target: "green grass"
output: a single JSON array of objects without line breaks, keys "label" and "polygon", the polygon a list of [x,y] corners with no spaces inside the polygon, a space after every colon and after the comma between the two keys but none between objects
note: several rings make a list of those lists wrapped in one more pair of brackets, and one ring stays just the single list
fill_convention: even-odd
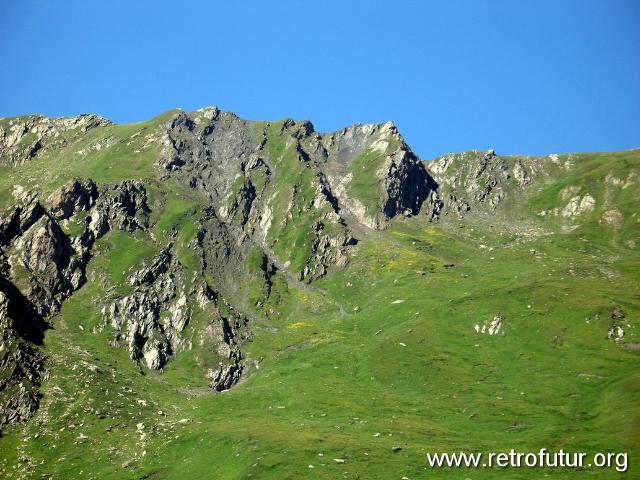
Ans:
[{"label": "green grass", "polygon": [[[20,185],[28,189],[38,191],[44,199],[72,177],[90,178],[99,183],[117,182],[126,179],[145,179],[154,177],[153,164],[156,160],[160,151],[159,142],[154,141],[147,143],[148,135],[158,135],[158,128],[168,121],[175,111],[169,111],[149,121],[134,124],[116,125],[96,128],[79,137],[75,131],[65,132],[70,141],[66,147],[37,155],[34,159],[19,167],[0,167],[0,207],[7,207],[11,201],[11,194],[14,185]],[[101,148],[97,149],[99,143]]]},{"label": "green grass", "polygon": [[321,215],[329,211],[329,206],[314,210],[312,206],[315,196],[315,176],[313,171],[297,154],[293,140],[286,132],[281,132],[282,121],[267,126],[263,123],[257,123],[256,128],[258,139],[264,129],[268,138],[265,148],[274,171],[272,182],[266,187],[266,198],[273,198],[269,204],[273,213],[273,219],[268,234],[268,239],[270,246],[283,263],[289,262],[291,272],[300,272],[311,258],[312,244],[315,236],[312,226]]},{"label": "green grass", "polygon": [[[347,269],[316,283],[317,288],[299,290],[289,285],[277,308],[280,315],[256,321],[254,341],[245,346],[248,360],[261,362],[234,390],[223,394],[204,393],[197,354],[179,354],[163,375],[153,372],[141,377],[121,350],[108,346],[108,332],[89,334],[100,317],[92,299],[101,297],[100,289],[92,283],[73,296],[47,336],[46,351],[65,365],[82,357],[99,366],[103,373],[84,378],[68,366],[54,366],[55,377],[45,383],[45,397],[51,401],[47,426],[37,426],[42,408],[34,422],[8,430],[0,446],[5,463],[14,458],[13,445],[20,444],[20,452],[34,458],[34,476],[51,473],[63,478],[80,469],[97,477],[139,478],[149,474],[158,478],[206,478],[215,467],[216,478],[307,478],[311,471],[319,478],[381,478],[420,477],[455,478],[472,473],[456,470],[427,471],[424,466],[425,452],[465,449],[482,451],[556,449],[583,451],[628,451],[632,460],[627,479],[638,469],[638,355],[606,341],[607,317],[613,299],[623,305],[633,326],[640,311],[638,283],[629,284],[624,276],[601,281],[589,255],[569,250],[548,237],[520,247],[496,242],[490,256],[440,229],[401,222],[377,240],[365,241]],[[509,478],[536,478],[545,472],[563,478],[611,478],[610,470],[550,471],[509,470]],[[477,336],[472,327],[499,313],[505,316],[506,336]],[[134,426],[142,420],[149,435],[141,458]],[[86,412],[108,408],[115,418],[104,420]],[[496,471],[477,470],[471,478],[496,478]],[[90,438],[80,445],[73,444],[80,430]],[[113,397],[125,385],[136,393]],[[628,328],[628,341],[637,341],[636,328]],[[137,459],[129,469],[120,467],[127,457]],[[64,425],[80,422],[85,426],[59,431]],[[258,252],[249,257],[250,266],[258,267]],[[191,419],[189,424],[166,425],[182,418]],[[106,424],[119,424],[111,434],[104,430]],[[134,403],[138,397],[148,402],[148,408]],[[345,458],[345,465],[334,464],[332,458]],[[456,263],[454,269],[444,269],[443,263]],[[42,439],[57,446],[46,450]],[[404,447],[400,453],[390,451],[396,445]],[[107,398],[119,405],[104,405]],[[113,444],[119,452],[107,453]],[[42,430],[45,437],[32,437]],[[570,276],[569,268],[581,274]]]},{"label": "green grass", "polygon": [[[640,188],[637,182],[624,186],[626,181],[633,172],[638,173],[637,165],[640,159],[640,150],[633,150],[624,152],[601,154],[583,154],[571,156],[571,160],[575,166],[572,170],[534,195],[530,203],[536,211],[550,210],[558,206],[563,207],[569,200],[561,200],[561,191],[568,187],[576,187],[580,196],[589,194],[597,201],[593,211],[574,220],[569,221],[548,215],[542,221],[547,225],[558,225],[564,223],[580,225],[571,238],[578,241],[586,241],[598,244],[621,247],[626,251],[628,247],[628,241],[637,239],[640,232],[640,225],[636,216],[638,195],[640,195]],[[616,208],[622,217],[622,225],[612,226],[603,221],[605,210]],[[609,174],[619,179],[622,185],[612,185],[605,180]]]},{"label": "green grass", "polygon": [[255,305],[259,302],[264,302],[267,298],[268,294],[266,277],[268,265],[268,258],[262,249],[258,247],[254,247],[250,251],[245,261],[245,270],[248,275],[248,289],[247,298],[250,305]]},{"label": "green grass", "polygon": [[94,266],[106,275],[110,281],[116,288],[117,293],[123,295],[130,293],[131,287],[128,282],[129,276],[144,263],[149,263],[155,254],[159,253],[159,247],[140,235],[134,236],[118,231],[109,232],[97,242],[95,255]]},{"label": "green grass", "polygon": [[188,240],[188,233],[194,233],[194,228],[191,222],[197,218],[199,214],[198,204],[183,191],[178,188],[172,188],[170,187],[163,192],[163,200],[161,209],[155,211],[158,216],[153,226],[153,232],[157,239],[162,242],[168,242],[170,237],[171,230],[175,228],[177,230],[183,227],[188,223],[188,232],[183,234],[183,240]]},{"label": "green grass", "polygon": [[86,220],[88,216],[88,212],[79,212],[70,219],[65,222],[62,222],[61,226],[63,230],[67,235],[72,236],[78,236],[84,233],[87,225]]},{"label": "green grass", "polygon": [[[444,479],[637,478],[640,467],[640,365],[638,353],[606,339],[611,310],[618,305],[626,311],[625,342],[640,342],[640,258],[625,242],[639,235],[633,218],[637,187],[609,191],[611,202],[623,211],[626,223],[614,233],[599,223],[600,210],[573,232],[562,234],[555,219],[537,219],[550,234],[532,238],[479,225],[463,229],[433,226],[420,217],[396,220],[389,229],[362,238],[347,267],[309,285],[293,284],[280,272],[273,277],[270,297],[261,310],[250,309],[252,340],[242,345],[246,368],[242,381],[230,391],[217,395],[208,390],[203,370],[221,361],[209,344],[201,342],[200,331],[217,317],[215,310],[194,305],[191,320],[183,335],[194,347],[173,357],[164,372],[140,371],[123,348],[113,348],[111,327],[103,327],[100,310],[108,297],[129,293],[128,275],[164,247],[175,230],[175,250],[189,283],[200,262],[191,248],[203,205],[177,184],[148,182],[153,225],[150,233],[110,232],[98,242],[88,273],[90,281],[67,300],[47,331],[43,348],[51,375],[43,382],[41,406],[32,421],[5,429],[0,440],[0,478],[29,478],[288,479],[301,478]],[[314,178],[276,122],[268,130],[267,152],[274,167],[273,178],[263,184],[274,215],[267,242],[282,261],[291,261],[291,270],[302,268],[308,258],[312,224],[322,212],[311,211]],[[605,469],[551,470],[427,469],[426,452],[536,450],[544,447],[550,450],[628,452],[631,466],[625,475]],[[555,207],[562,186],[579,183],[601,202],[607,192],[602,180],[612,168],[620,177],[638,168],[637,154],[587,156],[578,170],[508,206],[515,215],[532,217],[538,209]],[[254,303],[263,294],[264,251],[255,247],[245,259],[247,304]],[[499,314],[504,316],[505,335],[478,335],[473,328]],[[141,163],[117,175],[145,175],[151,159],[135,156]],[[93,166],[106,178],[115,159],[104,157]],[[45,191],[63,178],[37,181]],[[377,160],[361,158],[357,161],[372,169]],[[11,182],[3,177],[0,191],[4,195]],[[73,168],[69,158],[60,168]]]},{"label": "green grass", "polygon": [[375,216],[380,209],[381,186],[380,181],[376,173],[387,155],[383,152],[368,150],[354,157],[351,166],[352,179],[348,186],[348,194],[357,199],[365,206],[366,211],[369,216]]}]

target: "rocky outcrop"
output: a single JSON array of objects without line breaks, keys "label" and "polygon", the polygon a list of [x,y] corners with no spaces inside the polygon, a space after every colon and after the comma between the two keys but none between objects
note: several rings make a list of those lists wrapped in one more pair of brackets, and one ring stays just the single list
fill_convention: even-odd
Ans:
[{"label": "rocky outcrop", "polygon": [[[580,220],[584,217],[593,212],[596,206],[596,200],[590,193],[580,194],[580,188],[575,186],[567,186],[559,192],[558,201],[560,205],[554,208],[547,210],[543,210],[538,213],[539,216],[544,217],[549,216],[562,218],[571,225]],[[603,220],[608,223],[615,224],[618,219],[615,213],[611,213],[603,215]]]},{"label": "rocky outcrop", "polygon": [[91,180],[83,182],[73,179],[51,194],[47,200],[46,205],[49,212],[55,219],[60,220],[68,219],[76,213],[87,210],[93,206],[98,195],[97,185]]},{"label": "rocky outcrop", "polygon": [[379,171],[379,175],[382,183],[383,199],[382,213],[389,219],[401,214],[408,216],[418,214],[426,198],[437,189],[437,185],[427,172],[421,160],[408,150],[400,148],[386,159]]},{"label": "rocky outcrop", "polygon": [[224,391],[229,389],[239,381],[242,371],[242,367],[239,363],[238,359],[233,358],[234,362],[228,365],[222,365],[216,369],[210,369],[207,374],[207,375],[210,380],[212,389],[219,392]]},{"label": "rocky outcrop", "polygon": [[596,202],[594,198],[589,194],[584,195],[586,196],[578,196],[572,197],[565,207],[559,213],[564,217],[571,218],[589,213],[594,209]]},{"label": "rocky outcrop", "polygon": [[74,117],[53,118],[36,115],[12,118],[0,119],[0,165],[11,166],[17,166],[29,161],[36,156],[48,151],[61,148],[82,138],[83,134],[91,129],[108,126],[112,122],[98,115],[85,114]]},{"label": "rocky outcrop", "polygon": [[25,233],[37,220],[43,216],[45,212],[41,204],[39,203],[37,194],[24,192],[20,187],[20,191],[16,199],[16,204],[4,216],[0,218],[0,246],[7,246],[15,238]]},{"label": "rocky outcrop", "polygon": [[518,199],[532,185],[561,167],[557,156],[539,157],[530,157],[524,156],[512,157],[499,156],[493,149],[485,152],[473,151],[445,155],[427,163],[427,168],[439,186],[438,190],[440,199],[438,216],[451,215],[463,217],[469,214],[495,212],[507,197]]},{"label": "rocky outcrop", "polygon": [[158,254],[149,265],[142,268],[131,275],[129,282],[134,288],[131,294],[117,299],[102,309],[103,319],[103,326],[110,325],[114,332],[114,345],[125,344],[133,361],[144,361],[148,369],[161,369],[171,355],[185,348],[180,335],[189,321],[190,315],[185,294],[182,288],[182,268],[171,253],[171,245]]},{"label": "rocky outcrop", "polygon": [[[14,190],[15,203],[0,219],[0,370],[4,371],[0,385],[0,426],[29,418],[38,406],[38,386],[44,371],[43,362],[36,346],[41,343],[47,317],[59,311],[62,302],[86,282],[85,272],[94,242],[112,228],[130,231],[147,227],[149,213],[144,186],[136,182],[125,182],[100,188],[92,181],[72,180],[53,193],[43,207],[37,195],[18,186]],[[84,232],[77,236],[66,235],[62,224],[82,212],[86,213]],[[176,310],[173,322],[181,322],[181,314]]]},{"label": "rocky outcrop", "polygon": [[485,321],[482,325],[476,324],[474,327],[475,332],[481,334],[487,333],[491,336],[500,334],[501,332],[504,336],[504,317],[501,315],[497,315],[490,321]]},{"label": "rocky outcrop", "polygon": [[[37,308],[40,315],[46,316],[58,311],[62,301],[86,282],[85,269],[90,257],[90,251],[94,242],[112,228],[130,232],[148,225],[149,210],[144,187],[140,183],[127,181],[117,184],[104,186],[98,194],[98,187],[90,180],[83,182],[72,180],[51,195],[43,207],[36,194],[20,191],[16,205],[0,219],[0,246],[4,246],[11,265],[11,276],[15,282],[19,283],[25,294]],[[75,238],[66,234],[61,224],[80,212],[86,212],[84,233]]]},{"label": "rocky outcrop", "polygon": [[41,342],[45,324],[30,303],[7,278],[9,268],[5,258],[0,255],[0,373],[0,429],[7,425],[29,419],[37,408],[39,401],[38,388],[44,373],[43,360],[34,344]]},{"label": "rocky outcrop", "polygon": [[115,229],[127,232],[133,232],[138,229],[146,229],[149,225],[149,215],[151,211],[148,203],[146,190],[142,182],[130,181],[124,181],[116,184],[105,185],[101,190],[95,209],[90,212],[91,218],[89,226],[99,231],[106,229]]},{"label": "rocky outcrop", "polygon": [[[427,171],[422,161],[413,153],[395,127],[390,121],[384,124],[368,125],[356,125],[335,133],[329,134],[320,139],[322,146],[322,156],[326,157],[326,170],[332,192],[337,200],[340,208],[344,209],[362,224],[372,228],[384,228],[388,221],[398,215],[412,216],[419,213],[426,199],[437,194],[437,184]],[[360,192],[354,185],[366,176],[371,177]],[[364,199],[364,194],[372,196]]]},{"label": "rocky outcrop", "polygon": [[302,271],[299,276],[301,280],[310,280],[322,277],[327,273],[330,266],[334,265],[340,268],[344,268],[349,262],[348,249],[357,243],[357,240],[347,231],[332,235],[325,234],[325,225],[321,222],[317,222],[313,225],[314,237],[311,249],[311,257]]},{"label": "rocky outcrop", "polygon": [[196,189],[215,204],[220,204],[237,175],[244,171],[257,147],[253,122],[242,120],[230,112],[223,112],[214,107],[210,107],[191,114],[180,112],[167,124],[162,151],[156,164],[161,171],[172,172],[192,188]]},{"label": "rocky outcrop", "polygon": [[[442,208],[445,214],[454,213],[458,216],[463,216],[475,206],[485,204],[494,210],[504,197],[504,190],[507,183],[514,174],[509,164],[505,158],[497,156],[492,149],[483,154],[479,152],[470,152],[462,154],[452,154],[443,156],[429,163],[428,167],[436,180],[441,186]],[[516,169],[520,175],[524,175],[522,164],[518,163]]]},{"label": "rocky outcrop", "polygon": [[77,257],[68,237],[50,216],[44,215],[23,235],[12,245],[10,260],[15,275],[26,274],[30,277],[31,287],[26,294],[39,308],[40,314],[45,316],[58,310],[61,302],[84,283],[84,263]]},{"label": "rocky outcrop", "polygon": [[199,336],[199,343],[204,349],[216,351],[220,359],[218,365],[207,367],[206,375],[213,390],[218,392],[227,390],[238,382],[244,369],[240,347],[243,341],[249,340],[246,330],[248,319],[235,310],[219,295],[212,291],[207,284],[203,283],[199,290],[198,296],[201,308],[211,315],[211,321]]},{"label": "rocky outcrop", "polygon": [[35,194],[24,193],[22,199],[0,222],[0,229],[3,245],[11,266],[11,270],[8,276],[21,287],[25,294],[37,308],[40,315],[45,316],[58,310],[61,301],[84,282],[84,273],[82,261],[76,256],[69,237],[63,232],[58,223],[43,207]]},{"label": "rocky outcrop", "polygon": [[613,309],[610,316],[611,322],[607,334],[607,338],[616,342],[620,342],[624,338],[625,334],[624,325],[626,314],[621,308],[617,307]]},{"label": "rocky outcrop", "polygon": [[[240,119],[233,114],[210,107],[190,114],[180,112],[168,123],[162,153],[156,165],[162,177],[172,176],[198,191],[210,201],[213,214],[225,227],[215,226],[214,231],[230,233],[221,237],[237,238],[233,246],[224,240],[212,242],[212,252],[224,252],[223,257],[236,251],[241,258],[252,245],[257,245],[267,251],[273,264],[282,266],[291,265],[292,254],[284,254],[275,245],[279,236],[289,228],[306,229],[301,234],[311,238],[309,254],[304,264],[295,272],[301,279],[310,280],[323,276],[333,266],[344,266],[348,261],[350,248],[357,243],[351,232],[350,221],[374,228],[383,228],[390,219],[398,215],[416,215],[426,203],[430,217],[436,217],[441,207],[436,184],[419,159],[408,147],[393,124],[359,125],[329,134],[315,132],[311,123],[286,120],[282,122],[258,124]],[[372,170],[375,211],[369,211],[351,182],[357,171],[351,172],[357,159],[369,155],[372,159]],[[280,186],[282,176],[291,176],[291,182]],[[281,199],[285,192],[290,193],[285,205]]]},{"label": "rocky outcrop", "polygon": [[187,273],[172,253],[171,244],[152,259],[149,264],[132,273],[128,281],[134,288],[131,294],[116,299],[102,308],[103,323],[101,327],[111,326],[114,333],[114,346],[125,345],[132,360],[143,363],[149,369],[162,369],[176,353],[193,348],[192,341],[182,335],[192,316],[195,303],[210,316],[211,321],[198,335],[198,341],[203,349],[216,352],[221,360],[219,365],[208,367],[204,373],[211,383],[212,389],[219,391],[228,389],[239,380],[242,370],[240,344],[242,336],[239,332],[246,323],[246,319],[239,314],[204,282],[197,291],[187,291],[185,277]]}]

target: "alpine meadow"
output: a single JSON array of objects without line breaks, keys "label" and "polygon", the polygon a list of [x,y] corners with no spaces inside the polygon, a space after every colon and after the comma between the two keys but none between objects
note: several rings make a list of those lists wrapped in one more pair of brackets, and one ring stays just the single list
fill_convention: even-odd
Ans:
[{"label": "alpine meadow", "polygon": [[[492,150],[454,153],[425,162],[414,153],[393,123],[354,125],[332,133],[317,133],[309,120],[248,121],[212,106],[191,112],[171,110],[143,123],[117,124],[97,115],[56,118],[33,115],[0,119],[0,478],[218,479],[347,479],[636,478],[640,467],[640,216],[640,151],[507,157]],[[629,454],[626,473],[610,468],[433,468],[426,464],[426,454],[441,452],[536,452],[541,449]]]}]

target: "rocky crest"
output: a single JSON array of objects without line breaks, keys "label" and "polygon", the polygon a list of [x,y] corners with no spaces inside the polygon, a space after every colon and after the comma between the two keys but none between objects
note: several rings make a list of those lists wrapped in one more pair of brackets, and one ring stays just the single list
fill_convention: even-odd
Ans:
[{"label": "rocky crest", "polygon": [[[168,124],[163,150],[157,165],[170,177],[174,177],[205,195],[214,207],[210,215],[218,218],[235,237],[247,237],[267,251],[277,252],[269,259],[282,268],[295,268],[298,278],[309,280],[323,276],[331,266],[344,267],[348,262],[350,248],[357,243],[349,227],[353,221],[371,228],[383,228],[390,219],[400,214],[409,216],[418,214],[425,200],[435,191],[436,185],[421,162],[404,142],[393,124],[355,126],[335,133],[325,135],[315,132],[311,123],[288,120],[274,124],[245,121],[232,114],[211,107],[191,114],[180,113]],[[295,226],[305,229],[309,250],[303,262],[292,265],[293,255],[278,255],[274,231],[279,232]],[[367,211],[363,201],[350,189],[350,181],[358,172],[351,172],[353,158],[372,154],[365,168],[373,168],[373,211]],[[282,186],[282,176],[294,175],[290,182]],[[304,220],[304,227],[297,225]],[[278,215],[284,208],[284,215]]]},{"label": "rocky crest", "polygon": [[0,165],[15,166],[21,165],[46,151],[57,149],[77,140],[90,129],[111,125],[110,121],[102,117],[91,114],[87,114],[74,117],[52,118],[39,115],[32,115],[24,117],[5,119],[0,119]]},{"label": "rocky crest", "polygon": [[[326,159],[329,183],[341,207],[363,224],[372,228],[383,228],[389,220],[400,214],[407,216],[416,215],[421,211],[424,201],[436,190],[437,185],[427,171],[422,161],[413,153],[392,123],[372,125],[356,125],[335,133],[320,137],[322,148],[322,154]],[[368,169],[371,163],[374,182],[370,185],[374,209],[368,211],[364,201],[352,187],[360,174],[355,164],[364,170]],[[369,155],[365,162],[355,162],[364,155]]]},{"label": "rocky crest", "polygon": [[440,201],[439,214],[447,215],[451,214],[461,217],[476,211],[495,211],[505,198],[509,191],[520,191],[548,176],[558,168],[566,168],[566,165],[562,165],[557,155],[551,155],[547,157],[505,157],[497,155],[493,149],[486,152],[474,151],[445,155],[427,163],[427,169],[439,186],[438,192]]}]

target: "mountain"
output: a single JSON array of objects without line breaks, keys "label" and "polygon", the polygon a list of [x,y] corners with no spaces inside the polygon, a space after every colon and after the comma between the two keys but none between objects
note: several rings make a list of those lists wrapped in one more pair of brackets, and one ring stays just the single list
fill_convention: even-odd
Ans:
[{"label": "mountain", "polygon": [[[640,311],[640,217],[640,150],[610,153],[527,156],[474,151],[446,155],[425,163],[414,153],[393,124],[355,125],[333,133],[317,133],[309,121],[248,121],[212,106],[193,112],[169,111],[147,122],[119,126],[95,114],[56,119],[35,115],[0,120],[0,475],[15,478],[342,478],[461,478],[456,468],[425,472],[425,453],[457,450],[494,451],[554,449],[629,452],[630,471],[638,466],[640,378],[638,319]],[[537,470],[519,470],[510,478],[536,478]],[[592,469],[587,474],[608,479],[612,470]],[[563,478],[584,476],[585,471],[562,470]],[[492,470],[476,470],[473,478],[492,478]]]}]

